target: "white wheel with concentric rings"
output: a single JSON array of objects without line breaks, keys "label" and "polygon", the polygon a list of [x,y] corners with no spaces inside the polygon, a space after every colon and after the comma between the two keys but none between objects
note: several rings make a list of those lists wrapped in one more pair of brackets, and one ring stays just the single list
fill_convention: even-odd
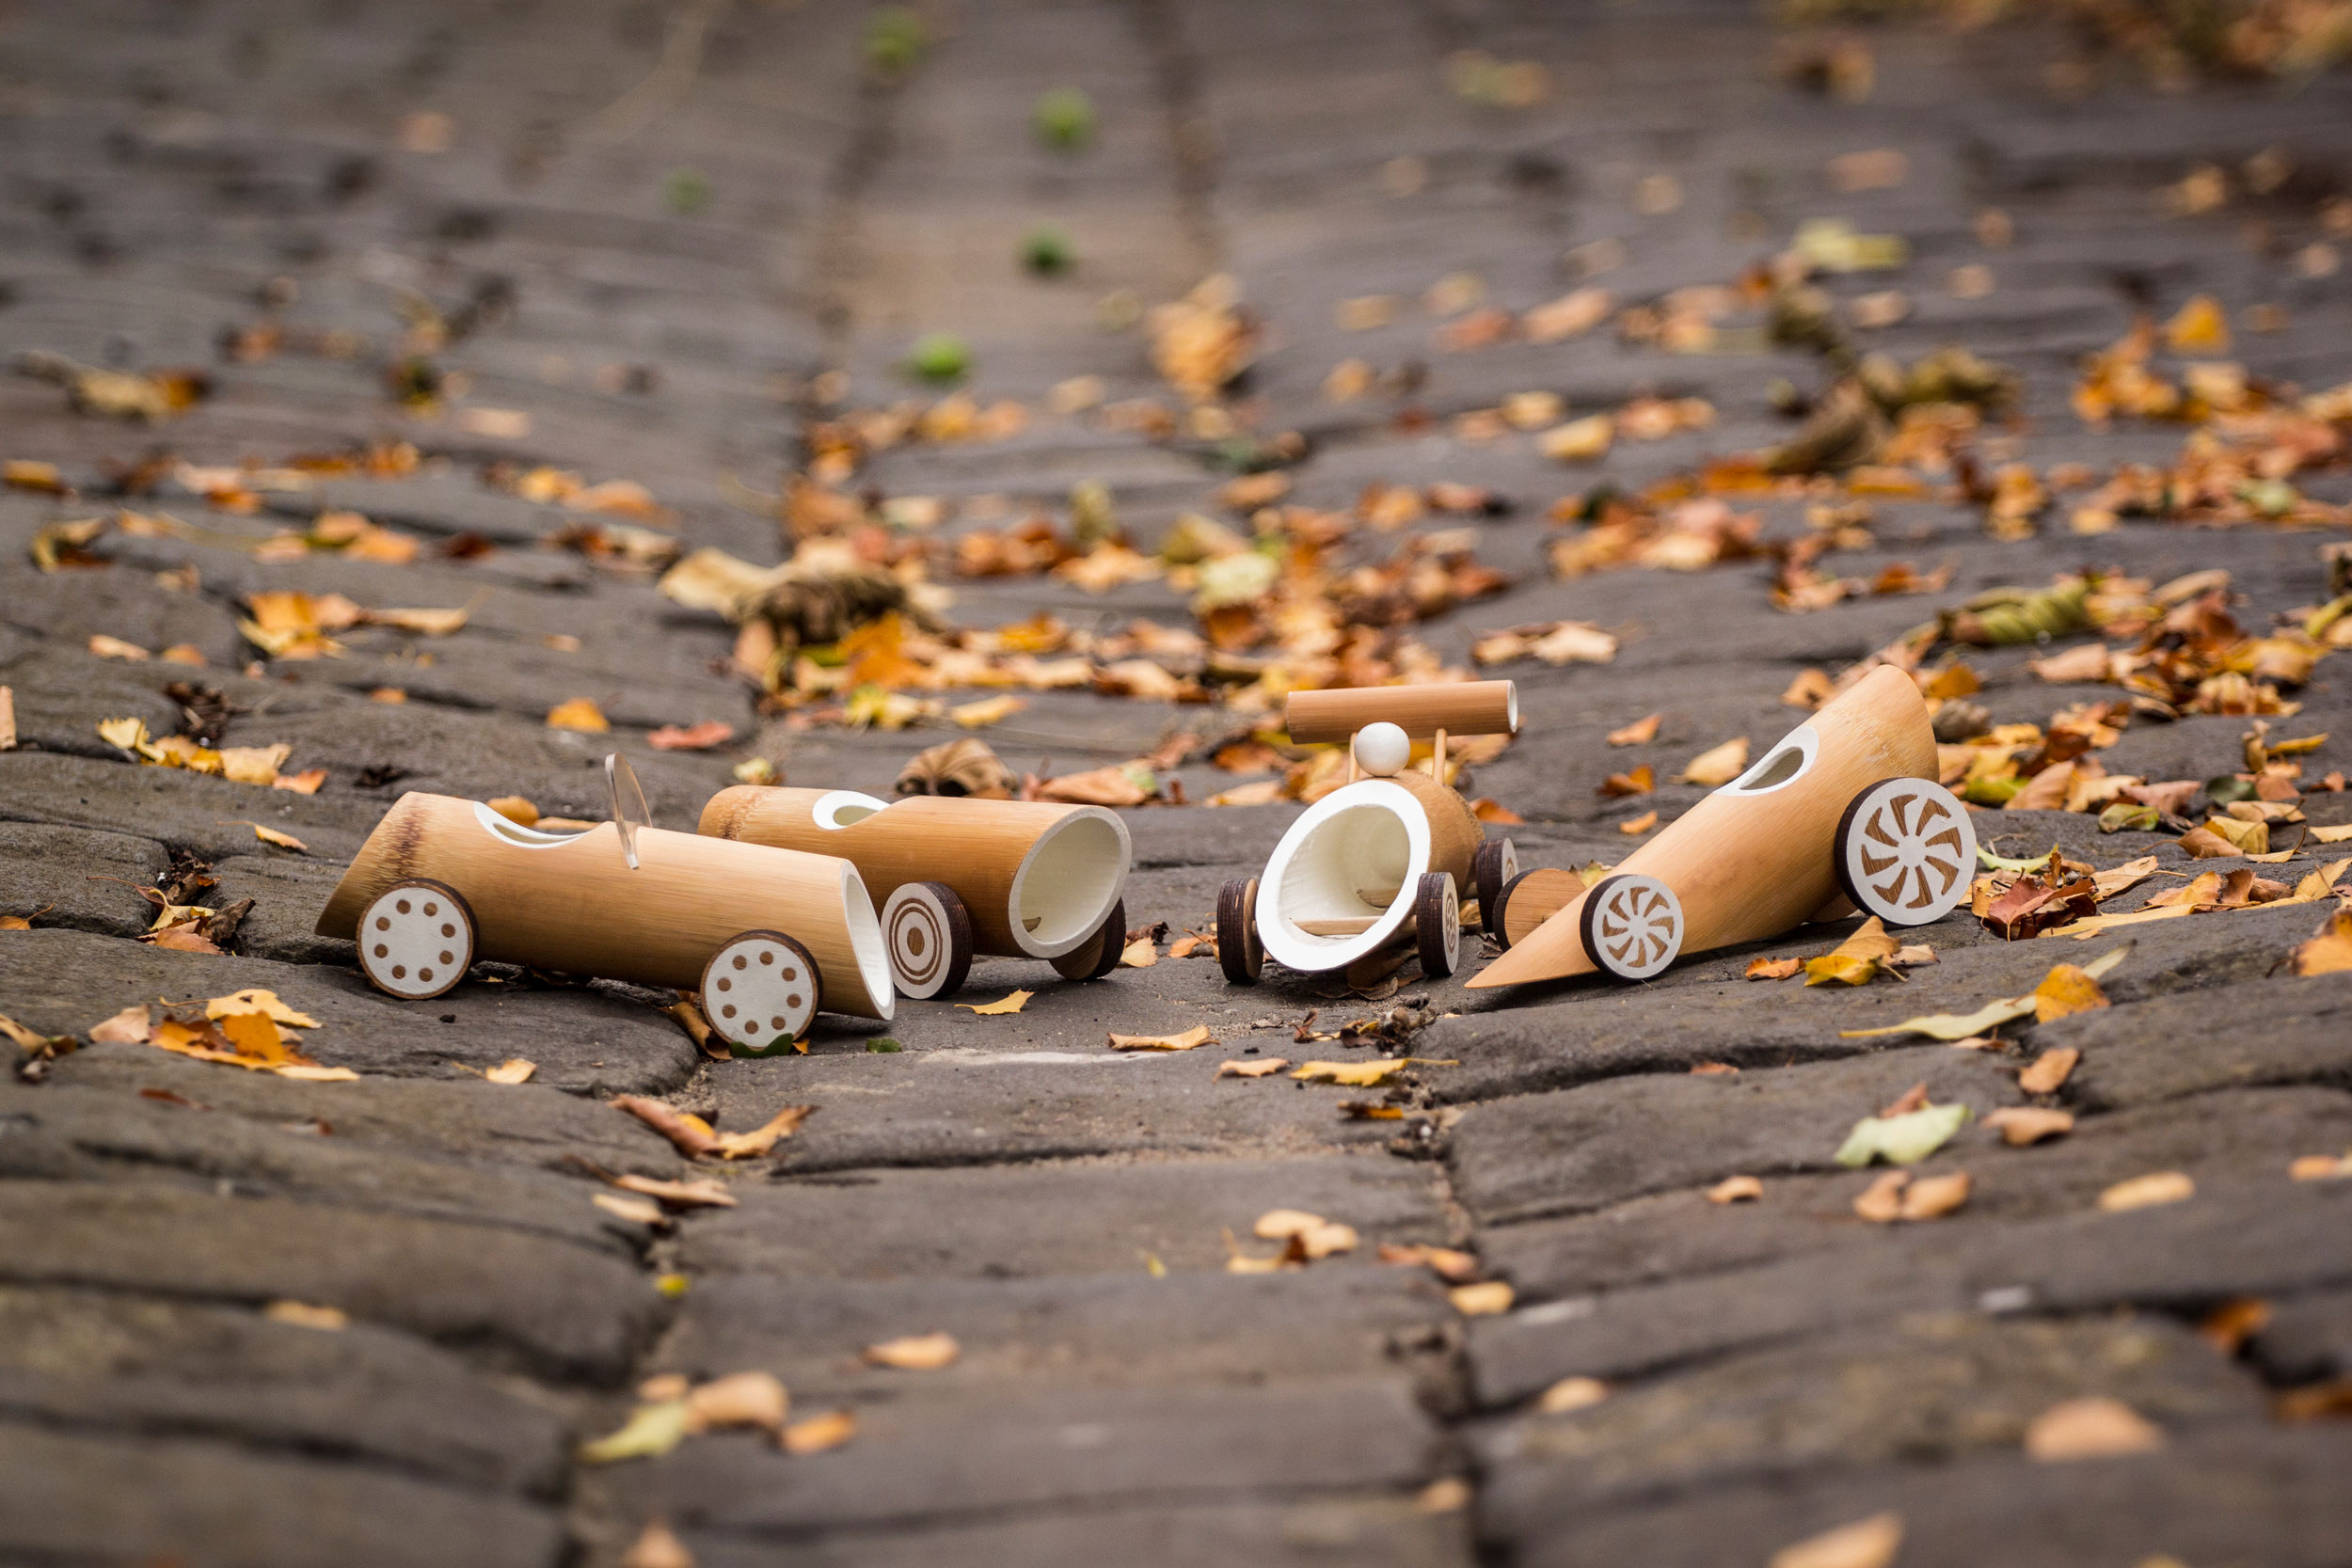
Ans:
[{"label": "white wheel with concentric rings", "polygon": [[812,956],[799,942],[776,930],[752,930],[738,935],[723,946],[705,968],[701,993],[705,1015],[712,1029],[732,1045],[758,1051],[804,1035],[818,1009],[819,974]]},{"label": "white wheel with concentric rings", "polygon": [[944,882],[916,882],[900,885],[884,902],[881,922],[886,941],[894,986],[902,995],[918,1000],[932,999],[956,990],[965,981],[975,945],[968,912],[959,895]]},{"label": "white wheel with concentric rings", "polygon": [[416,879],[398,882],[369,904],[361,916],[357,939],[361,973],[379,990],[405,1000],[424,1000],[443,995],[463,979],[474,957],[476,933],[469,909],[453,888],[431,880]]},{"label": "white wheel with concentric rings", "polygon": [[1641,874],[1621,874],[1604,878],[1592,888],[1581,912],[1581,932],[1586,954],[1598,968],[1620,978],[1635,980],[1651,978],[1668,967],[1679,952],[1684,934],[1684,918],[1677,895],[1661,879]]},{"label": "white wheel with concentric rings", "polygon": [[1882,780],[1854,798],[1842,817],[1833,850],[1839,886],[1855,906],[1891,925],[1916,926],[1938,920],[1968,897],[1977,856],[1976,833],[1967,808],[1953,793],[1935,782],[1912,777]]}]

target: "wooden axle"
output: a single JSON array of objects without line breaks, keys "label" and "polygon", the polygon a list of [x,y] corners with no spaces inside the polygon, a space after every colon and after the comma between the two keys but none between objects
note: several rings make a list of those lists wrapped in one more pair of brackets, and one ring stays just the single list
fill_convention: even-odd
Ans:
[{"label": "wooden axle", "polygon": [[635,832],[638,869],[629,869],[613,822],[570,835],[520,827],[475,801],[412,792],[399,799],[360,849],[317,922],[319,935],[355,938],[362,911],[396,883],[423,879],[445,884],[460,893],[477,929],[474,958],[681,990],[696,989],[715,953],[746,931],[780,931],[806,948],[820,973],[820,1005],[825,1010],[887,1021],[893,1014],[894,995],[882,934],[858,868],[844,860],[649,828]]},{"label": "wooden axle", "polygon": [[1497,680],[1404,686],[1390,686],[1293,691],[1286,700],[1285,725],[1292,741],[1302,743],[1347,743],[1358,730],[1380,721],[1395,723],[1412,739],[1432,740],[1442,731],[1454,735],[1515,734],[1518,725],[1515,683]]}]

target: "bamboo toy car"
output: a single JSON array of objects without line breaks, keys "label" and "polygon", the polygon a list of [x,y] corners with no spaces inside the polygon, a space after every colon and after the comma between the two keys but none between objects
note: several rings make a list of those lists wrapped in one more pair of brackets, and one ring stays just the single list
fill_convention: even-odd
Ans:
[{"label": "bamboo toy car", "polygon": [[1867,675],[1772,747],[1740,777],[1716,790],[1587,890],[1574,872],[1540,869],[1518,878],[1502,896],[1497,931],[1507,950],[1469,984],[1473,988],[1506,986],[1600,971],[1626,979],[1646,979],[1664,970],[1677,956],[1772,937],[1805,923],[1866,911],[1894,926],[1936,921],[1968,897],[1977,841],[1966,806],[1935,781],[1937,755],[1929,714],[1915,682],[1903,671],[1883,666]]},{"label": "bamboo toy car", "polygon": [[1046,959],[1068,979],[1097,979],[1115,968],[1125,944],[1124,886],[1131,862],[1130,834],[1117,815],[1102,807],[923,795],[885,801],[855,791],[737,784],[719,793],[704,808],[698,831],[715,838],[843,857],[856,865],[878,906],[894,985],[908,997],[932,1000],[960,988],[976,953]]},{"label": "bamboo toy car", "polygon": [[[1415,943],[1424,974],[1436,979],[1452,974],[1458,961],[1460,900],[1468,894],[1481,897],[1482,915],[1518,871],[1516,850],[1508,840],[1490,841],[1464,799],[1441,783],[1448,735],[1515,734],[1518,718],[1513,682],[1486,682],[1293,692],[1286,703],[1286,726],[1295,742],[1346,741],[1350,747],[1350,782],[1315,802],[1286,832],[1259,878],[1228,881],[1219,892],[1217,954],[1226,977],[1235,984],[1254,983],[1267,956],[1291,969],[1312,973],[1344,968],[1407,940]],[[1406,770],[1413,738],[1435,742],[1435,774]]]},{"label": "bamboo toy car", "polygon": [[319,934],[357,940],[361,971],[375,987],[400,999],[423,1000],[446,993],[478,958],[696,991],[714,1032],[743,1052],[771,1050],[803,1035],[819,1009],[887,1021],[896,1004],[882,934],[857,867],[844,860],[651,828],[628,764],[607,757],[614,819],[583,832],[563,832],[520,826],[482,803],[419,792],[402,796],[369,837],[318,919]]}]

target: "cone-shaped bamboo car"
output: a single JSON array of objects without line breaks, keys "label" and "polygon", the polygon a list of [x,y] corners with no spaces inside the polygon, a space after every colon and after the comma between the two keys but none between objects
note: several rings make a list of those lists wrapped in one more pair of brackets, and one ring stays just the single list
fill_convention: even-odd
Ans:
[{"label": "cone-shaped bamboo car", "polygon": [[712,1028],[734,1048],[759,1053],[799,1037],[819,1009],[888,1021],[895,1000],[882,938],[858,869],[845,860],[650,828],[628,765],[613,757],[614,819],[584,832],[557,832],[521,826],[481,803],[421,792],[402,796],[367,840],[316,923],[321,935],[356,940],[363,974],[394,997],[420,1000],[443,994],[482,959],[697,991]]},{"label": "cone-shaped bamboo car", "polygon": [[879,911],[895,985],[917,1000],[943,996],[961,987],[975,953],[1047,959],[1067,978],[1097,978],[1115,968],[1124,946],[1123,888],[1132,859],[1126,824],[1103,807],[940,796],[913,796],[887,802],[854,791],[738,784],[713,797],[701,815],[700,832],[714,837],[842,857],[857,866]]},{"label": "cone-shaped bamboo car", "polygon": [[1677,956],[1775,936],[1809,920],[1866,911],[1892,925],[1919,925],[1941,917],[1967,896],[1976,855],[1975,832],[1965,806],[1935,782],[1937,757],[1930,718],[1915,682],[1899,669],[1876,669],[1775,745],[1740,777],[1716,790],[1588,889],[1572,871],[1530,871],[1502,895],[1498,931],[1508,949],[1470,982],[1472,988],[1498,987],[1600,972],[1629,979],[1648,978],[1665,969]]},{"label": "cone-shaped bamboo car", "polygon": [[1508,681],[1294,692],[1287,701],[1286,726],[1294,741],[1349,743],[1351,782],[1313,803],[1287,831],[1259,878],[1227,882],[1220,895],[1217,924],[1218,958],[1229,981],[1244,985],[1257,980],[1266,956],[1294,970],[1316,973],[1344,968],[1408,941],[1417,946],[1424,974],[1450,975],[1458,960],[1460,906],[1466,895],[1489,900],[1517,873],[1516,853],[1508,840],[1489,842],[1467,802],[1431,775],[1404,770],[1412,739],[1434,739],[1441,776],[1446,736],[1517,731],[1516,688]]}]

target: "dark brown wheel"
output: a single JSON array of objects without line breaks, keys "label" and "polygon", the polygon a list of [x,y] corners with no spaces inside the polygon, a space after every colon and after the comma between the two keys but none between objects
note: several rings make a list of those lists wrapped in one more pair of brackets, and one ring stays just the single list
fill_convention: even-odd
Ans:
[{"label": "dark brown wheel", "polygon": [[1488,933],[1500,932],[1500,911],[1505,887],[1520,874],[1515,846],[1509,838],[1483,842],[1474,853],[1472,863],[1472,884],[1479,899],[1481,929]]},{"label": "dark brown wheel", "polygon": [[928,881],[904,884],[891,894],[881,913],[895,989],[911,999],[927,1000],[951,994],[964,983],[974,954],[974,938],[968,911],[958,895],[945,883]]},{"label": "dark brown wheel", "polygon": [[437,881],[419,879],[398,881],[371,902],[361,915],[357,936],[359,964],[366,978],[379,990],[404,1000],[428,1000],[447,993],[464,978],[475,954],[476,927],[467,902],[454,889]]},{"label": "dark brown wheel", "polygon": [[1126,943],[1126,917],[1122,899],[1115,904],[1097,932],[1077,947],[1050,960],[1056,971],[1065,978],[1076,980],[1096,980],[1107,975],[1118,967]]},{"label": "dark brown wheel", "polygon": [[1259,881],[1253,879],[1229,880],[1221,886],[1218,898],[1216,933],[1219,964],[1228,982],[1238,985],[1250,985],[1259,981],[1265,956],[1253,915]]},{"label": "dark brown wheel", "polygon": [[740,933],[723,945],[707,964],[700,985],[704,1013],[712,1029],[737,1052],[762,1054],[797,1039],[805,1033],[818,1011],[821,976],[810,950],[794,939],[774,929],[755,929]]},{"label": "dark brown wheel", "polygon": [[1459,895],[1454,877],[1444,872],[1422,873],[1418,881],[1414,908],[1418,951],[1424,976],[1435,980],[1452,975],[1458,962],[1460,932]]}]

